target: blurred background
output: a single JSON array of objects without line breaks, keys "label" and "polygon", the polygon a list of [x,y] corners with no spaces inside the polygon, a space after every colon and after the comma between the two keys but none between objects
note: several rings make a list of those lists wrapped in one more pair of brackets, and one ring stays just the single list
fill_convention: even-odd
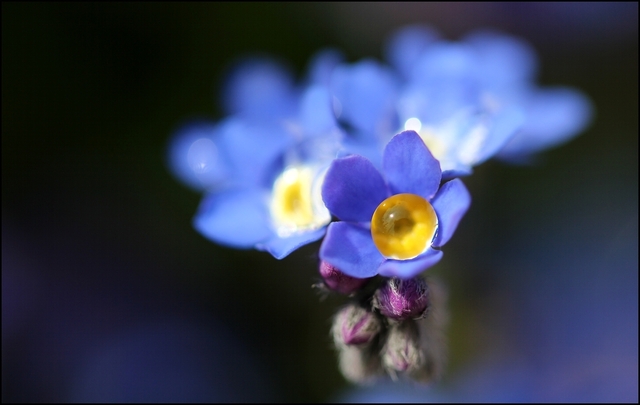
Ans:
[{"label": "blurred background", "polygon": [[[2,3],[2,402],[149,401],[638,401],[638,3],[457,3],[208,4]],[[445,247],[445,260],[428,272],[448,285],[450,314],[448,370],[442,383],[430,388],[388,384],[365,388],[352,387],[340,376],[329,336],[331,317],[343,300],[335,296],[323,301],[310,286],[318,280],[316,264],[318,244],[307,246],[280,262],[263,252],[231,250],[206,241],[190,225],[201,196],[176,181],[165,167],[165,147],[170,134],[184,120],[197,116],[220,119],[218,93],[224,68],[237,57],[256,51],[284,59],[301,78],[310,55],[329,45],[343,50],[350,62],[366,57],[382,58],[382,41],[394,29],[408,23],[428,23],[453,40],[476,28],[492,27],[528,40],[540,54],[540,85],[569,85],[583,90],[593,101],[597,112],[591,127],[577,139],[546,153],[537,166],[515,167],[489,161],[465,181],[475,201],[452,241]]]}]

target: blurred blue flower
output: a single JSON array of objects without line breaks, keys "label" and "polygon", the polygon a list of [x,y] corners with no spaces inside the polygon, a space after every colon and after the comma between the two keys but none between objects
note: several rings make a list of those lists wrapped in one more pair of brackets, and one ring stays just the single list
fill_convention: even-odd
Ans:
[{"label": "blurred blue flower", "polygon": [[[471,34],[459,43],[438,42],[426,47],[414,62],[399,105],[400,120],[407,127],[417,127],[443,165],[443,170],[452,170],[454,174],[470,173],[471,167],[495,155],[504,159],[516,160],[561,143],[578,134],[589,122],[592,108],[587,98],[577,91],[567,88],[539,89],[533,82],[537,70],[535,53],[528,44],[516,38],[489,31],[480,31]],[[401,46],[403,38],[397,35],[389,46]],[[395,60],[395,65],[405,61]]]},{"label": "blurred blue flower", "polygon": [[377,274],[390,277],[410,278],[439,261],[443,255],[439,249],[451,238],[459,222],[470,205],[470,195],[459,178],[446,183],[440,188],[441,176],[440,165],[417,134],[413,131],[405,131],[392,138],[385,148],[382,160],[384,177],[368,159],[357,154],[334,160],[328,171],[322,189],[322,195],[327,208],[343,222],[331,223],[320,250],[320,258],[350,276],[361,278],[371,277]]},{"label": "blurred blue flower", "polygon": [[308,85],[300,89],[294,88],[285,70],[269,61],[262,62],[253,60],[239,65],[231,74],[224,92],[226,110],[234,115],[217,124],[199,121],[189,123],[177,132],[170,146],[170,165],[174,174],[186,184],[207,192],[194,219],[194,227],[206,237],[220,244],[238,248],[255,248],[268,251],[277,258],[283,258],[298,247],[321,238],[331,218],[321,199],[320,186],[326,169],[338,151],[342,134],[334,117],[332,98],[321,84],[339,59],[338,53],[327,51],[316,56],[311,64]]},{"label": "blurred blue flower", "polygon": [[389,40],[386,53],[393,70],[370,60],[336,68],[332,78],[332,90],[342,106],[341,119],[353,128],[351,137],[346,144],[347,150],[365,155],[377,165],[382,147],[396,132],[415,129],[441,164],[444,178],[471,174],[472,167],[494,156],[511,161],[522,161],[532,154],[567,141],[587,126],[593,109],[587,98],[576,90],[565,88],[538,89],[533,83],[536,71],[536,56],[526,43],[512,37],[487,31],[473,33],[460,42],[440,41],[436,32],[426,27],[410,26],[395,33]]},{"label": "blurred blue flower", "polygon": [[[260,161],[252,158],[273,147],[269,142],[247,144],[242,138],[243,131],[233,132],[233,138],[237,141],[235,150],[229,150],[229,155],[241,162],[233,176],[243,174],[245,181],[233,183],[209,193],[205,196],[194,219],[194,227],[206,237],[218,243],[237,248],[254,248],[267,251],[279,260],[300,246],[320,239],[324,234],[326,225],[330,222],[331,216],[322,201],[320,190],[325,171],[337,152],[341,133],[332,115],[330,99],[327,91],[321,87],[311,86],[302,97],[299,114],[296,120],[286,121],[272,127],[255,127],[250,125],[245,128],[253,134],[260,130],[270,134],[282,134],[281,138],[290,140],[270,165],[259,165]],[[248,148],[251,153],[243,153]]]},{"label": "blurred blue flower", "polygon": [[194,119],[184,124],[173,133],[168,148],[168,165],[171,173],[187,186],[200,191],[208,191],[233,184],[255,184],[279,155],[294,144],[295,139],[281,128],[281,122],[295,116],[299,92],[294,86],[292,78],[286,66],[268,58],[251,57],[242,59],[230,66],[222,91],[222,107],[230,115],[219,123],[203,119]]}]

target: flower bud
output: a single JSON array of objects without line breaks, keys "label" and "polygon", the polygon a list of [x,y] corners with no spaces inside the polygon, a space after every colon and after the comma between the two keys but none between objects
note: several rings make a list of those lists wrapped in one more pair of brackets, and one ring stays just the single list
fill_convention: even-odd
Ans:
[{"label": "flower bud", "polygon": [[322,277],[327,288],[340,293],[348,295],[353,293],[360,289],[367,281],[369,279],[361,279],[349,276],[339,270],[325,261],[321,261],[319,270]]},{"label": "flower bud", "polygon": [[417,326],[414,321],[409,321],[390,326],[386,342],[382,351],[382,362],[384,366],[393,376],[397,372],[413,372],[419,369],[423,364],[423,354],[421,350],[420,345]]},{"label": "flower bud", "polygon": [[334,341],[337,347],[348,345],[363,345],[368,343],[381,331],[381,323],[376,314],[361,307],[356,304],[351,304],[341,309],[335,317],[332,329]]},{"label": "flower bud", "polygon": [[363,384],[370,383],[377,377],[383,375],[383,369],[380,362],[380,357],[373,351],[371,347],[355,346],[344,346],[339,349],[339,368],[345,378],[351,382]]},{"label": "flower bud", "polygon": [[424,279],[420,277],[407,280],[395,278],[389,279],[384,285],[377,290],[374,297],[373,304],[380,312],[384,316],[398,321],[402,320],[419,318],[424,316],[429,306],[429,289]]},{"label": "flower bud", "polygon": [[447,356],[446,338],[445,331],[448,320],[448,312],[446,306],[446,291],[440,283],[433,279],[429,281],[429,293],[430,305],[428,317],[416,321],[424,360],[422,367],[411,372],[410,375],[413,380],[423,383],[429,383],[439,379],[443,374]]}]

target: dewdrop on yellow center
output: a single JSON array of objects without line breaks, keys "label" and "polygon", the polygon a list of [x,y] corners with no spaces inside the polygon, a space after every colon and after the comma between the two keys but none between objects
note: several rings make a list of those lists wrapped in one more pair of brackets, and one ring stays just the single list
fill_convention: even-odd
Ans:
[{"label": "dewdrop on yellow center", "polygon": [[430,203],[423,198],[417,195],[405,193],[392,196],[383,201],[374,212],[371,222],[371,232],[374,243],[383,256],[393,259],[405,260],[414,258],[426,251],[434,237],[438,224],[436,213]]},{"label": "dewdrop on yellow center", "polygon": [[317,229],[327,224],[331,218],[329,213],[321,199],[320,186],[325,173],[318,176],[317,170],[305,167],[291,167],[286,170],[278,177],[274,183],[270,208],[273,221],[279,236],[286,237],[298,232]]}]

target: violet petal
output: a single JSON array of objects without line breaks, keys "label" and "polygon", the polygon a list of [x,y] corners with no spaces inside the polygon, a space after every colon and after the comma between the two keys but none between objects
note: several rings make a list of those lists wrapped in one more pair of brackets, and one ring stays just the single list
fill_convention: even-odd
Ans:
[{"label": "violet petal", "polygon": [[433,199],[431,203],[438,217],[438,229],[437,234],[433,242],[433,247],[439,247],[444,245],[451,238],[457,227],[460,221],[465,214],[469,207],[471,202],[471,197],[468,191],[460,179],[455,179],[444,184]]},{"label": "violet petal", "polygon": [[329,211],[343,221],[364,222],[369,222],[375,210],[381,202],[389,196],[386,186],[382,177],[370,161],[363,157],[356,155],[353,155],[334,160],[327,172],[322,188],[322,194],[324,202]]},{"label": "violet petal", "polygon": [[385,261],[379,268],[379,274],[388,277],[397,277],[403,279],[408,279],[414,277],[423,271],[437,263],[441,259],[443,254],[441,251],[429,248],[426,252],[416,258],[409,260],[396,260],[390,259]]},{"label": "violet petal", "polygon": [[334,222],[329,225],[326,235],[319,252],[321,259],[338,268],[347,275],[358,278],[366,278],[374,276],[378,273],[378,268],[384,259],[374,244],[369,230],[350,223],[342,222]]},{"label": "violet petal", "polygon": [[392,194],[409,193],[419,195],[426,199],[430,199],[437,192],[441,179],[440,163],[435,159],[418,134],[414,131],[405,131],[392,138],[385,148],[383,155],[383,171]]}]

